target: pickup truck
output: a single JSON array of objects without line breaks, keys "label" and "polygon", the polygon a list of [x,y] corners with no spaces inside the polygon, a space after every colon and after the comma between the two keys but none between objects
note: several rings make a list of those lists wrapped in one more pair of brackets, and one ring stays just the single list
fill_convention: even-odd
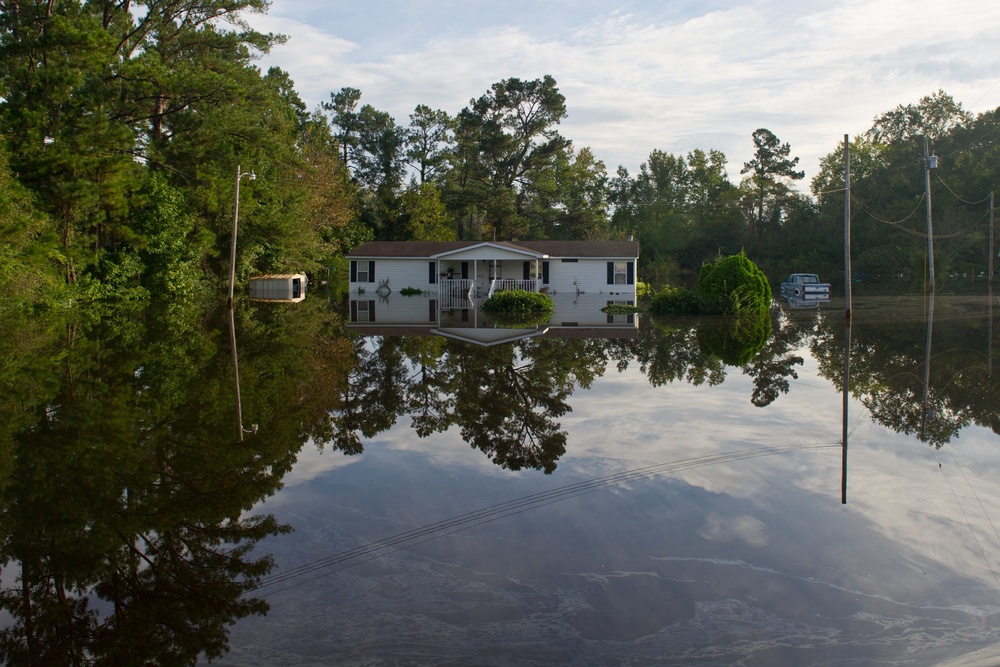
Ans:
[{"label": "pickup truck", "polygon": [[787,298],[792,298],[821,301],[829,301],[831,294],[831,284],[821,282],[816,274],[802,273],[794,273],[789,275],[787,279],[780,284],[780,294]]}]

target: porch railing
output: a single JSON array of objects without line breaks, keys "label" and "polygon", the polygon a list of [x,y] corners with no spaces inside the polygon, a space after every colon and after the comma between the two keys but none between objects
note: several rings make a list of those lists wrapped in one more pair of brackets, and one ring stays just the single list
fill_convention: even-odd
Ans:
[{"label": "porch railing", "polygon": [[472,279],[441,279],[438,284],[438,300],[441,308],[469,307],[470,301],[482,297],[482,287]]}]

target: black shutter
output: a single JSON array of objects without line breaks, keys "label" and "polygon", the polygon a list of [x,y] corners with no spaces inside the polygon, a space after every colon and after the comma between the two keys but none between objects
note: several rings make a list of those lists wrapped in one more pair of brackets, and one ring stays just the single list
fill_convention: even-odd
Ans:
[{"label": "black shutter", "polygon": [[434,285],[437,281],[436,262],[432,261],[429,264],[429,283]]},{"label": "black shutter", "polygon": [[357,282],[357,260],[351,260],[350,265],[350,282]]},{"label": "black shutter", "polygon": [[350,302],[350,306],[351,314],[350,312],[351,322],[358,322],[358,303],[355,299]]},{"label": "black shutter", "polygon": [[609,261],[607,264],[607,284],[614,284],[614,262]]},{"label": "black shutter", "polygon": [[523,261],[523,279],[527,281],[530,277],[530,261]]},{"label": "black shutter", "polygon": [[548,285],[549,283],[549,262],[542,262],[542,272],[543,284]]},{"label": "black shutter", "polygon": [[375,299],[368,301],[369,318],[369,322],[376,322],[375,315]]},{"label": "black shutter", "polygon": [[467,261],[463,261],[461,267],[461,271],[462,279],[469,279],[469,266]]},{"label": "black shutter", "polygon": [[635,283],[634,266],[634,262],[627,262],[627,284],[631,285]]},{"label": "black shutter", "polygon": [[375,282],[375,263],[372,259],[369,262],[369,271],[368,282],[373,283]]},{"label": "black shutter", "polygon": [[437,300],[431,299],[429,302],[429,322],[434,323],[437,321]]}]

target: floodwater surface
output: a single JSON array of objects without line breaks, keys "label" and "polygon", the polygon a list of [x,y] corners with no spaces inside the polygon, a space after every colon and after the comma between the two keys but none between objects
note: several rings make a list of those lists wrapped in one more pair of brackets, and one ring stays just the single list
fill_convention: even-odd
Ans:
[{"label": "floodwater surface", "polygon": [[[714,321],[639,319],[632,336],[574,337],[554,329],[510,343],[480,345],[438,336],[402,336],[342,330],[316,300],[288,307],[241,304],[235,316],[238,355],[230,355],[224,318],[209,319],[197,345],[150,322],[131,339],[134,358],[118,368],[65,356],[53,366],[77,372],[55,381],[43,410],[14,430],[7,498],[4,655],[27,655],[57,635],[37,620],[63,618],[61,654],[141,657],[146,652],[223,665],[1000,665],[1000,382],[993,368],[992,307],[987,297],[856,299],[850,329],[839,301],[801,310],[776,303],[769,322],[731,326]],[[84,395],[99,396],[116,417],[97,417]],[[238,356],[238,394],[229,361]]]}]

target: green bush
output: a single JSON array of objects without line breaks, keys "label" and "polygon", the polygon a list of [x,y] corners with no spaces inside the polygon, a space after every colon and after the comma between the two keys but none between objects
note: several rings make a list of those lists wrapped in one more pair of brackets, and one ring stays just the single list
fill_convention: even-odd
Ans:
[{"label": "green bush", "polygon": [[522,313],[551,313],[554,308],[552,298],[545,294],[523,290],[506,290],[497,292],[482,304],[482,310],[487,313],[503,313],[507,314]]},{"label": "green bush", "polygon": [[772,296],[770,286],[764,273],[742,252],[738,254],[719,259],[713,264],[702,265],[697,284],[697,292],[703,314],[724,315],[732,315],[743,312],[769,312]]},{"label": "green bush", "polygon": [[400,294],[403,296],[415,296],[423,294],[423,291],[417,288],[409,287],[405,287],[400,290]]},{"label": "green bush", "polygon": [[668,287],[655,294],[650,303],[649,309],[653,314],[683,316],[699,314],[701,308],[698,296],[686,288],[672,288]]}]

